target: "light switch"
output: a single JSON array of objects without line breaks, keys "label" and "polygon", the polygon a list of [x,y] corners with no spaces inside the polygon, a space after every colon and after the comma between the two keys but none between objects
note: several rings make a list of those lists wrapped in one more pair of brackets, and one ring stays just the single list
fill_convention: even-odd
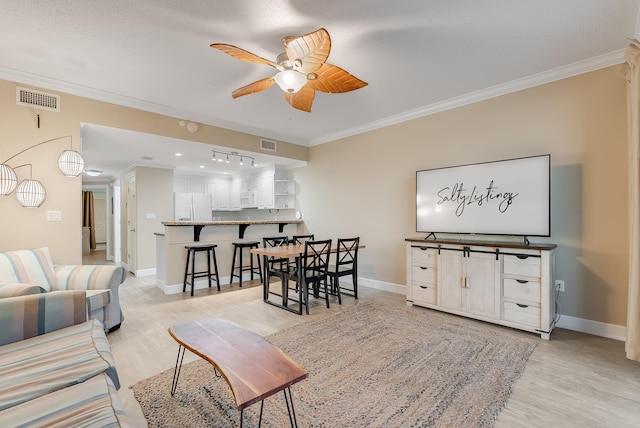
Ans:
[{"label": "light switch", "polygon": [[61,221],[61,212],[59,211],[47,211],[47,221]]}]

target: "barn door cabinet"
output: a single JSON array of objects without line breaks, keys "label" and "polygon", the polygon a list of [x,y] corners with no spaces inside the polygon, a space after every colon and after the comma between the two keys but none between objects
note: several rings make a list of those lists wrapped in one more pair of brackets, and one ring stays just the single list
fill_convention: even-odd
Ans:
[{"label": "barn door cabinet", "polygon": [[411,239],[406,240],[407,256],[407,304],[425,307],[511,327],[540,334],[543,339],[548,339],[554,324],[555,314],[555,294],[554,290],[555,252],[556,244],[517,244],[480,241],[462,241]]}]

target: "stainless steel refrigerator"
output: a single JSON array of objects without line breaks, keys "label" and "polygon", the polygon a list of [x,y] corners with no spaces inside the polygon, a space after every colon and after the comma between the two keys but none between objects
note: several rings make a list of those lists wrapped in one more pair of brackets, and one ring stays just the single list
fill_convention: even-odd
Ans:
[{"label": "stainless steel refrigerator", "polygon": [[211,194],[201,193],[190,193],[174,192],[174,221],[212,221],[212,199]]}]

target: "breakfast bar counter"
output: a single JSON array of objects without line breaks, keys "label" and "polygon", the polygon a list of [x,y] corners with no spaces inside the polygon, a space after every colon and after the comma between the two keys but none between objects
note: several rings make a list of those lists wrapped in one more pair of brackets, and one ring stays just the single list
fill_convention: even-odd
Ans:
[{"label": "breakfast bar counter", "polygon": [[[167,221],[162,223],[164,227],[164,233],[156,233],[156,273],[157,285],[167,294],[181,293],[183,284],[187,253],[185,246],[196,244],[217,244],[215,250],[219,273],[222,287],[228,287],[233,253],[233,243],[242,240],[258,241],[262,247],[262,238],[276,236],[301,234],[305,232],[303,220],[295,219],[279,219],[275,220],[258,219],[254,220],[183,221]],[[201,270],[206,264],[205,259],[198,256],[196,270]],[[196,281],[196,289],[206,287],[207,280]],[[237,287],[237,277],[233,287]]]}]

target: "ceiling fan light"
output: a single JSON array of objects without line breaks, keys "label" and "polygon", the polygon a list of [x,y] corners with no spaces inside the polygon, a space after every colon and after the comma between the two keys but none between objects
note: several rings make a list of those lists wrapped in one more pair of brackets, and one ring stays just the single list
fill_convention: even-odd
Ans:
[{"label": "ceiling fan light", "polygon": [[306,84],[307,80],[306,76],[299,72],[292,70],[285,70],[277,73],[274,78],[279,87],[285,92],[294,93],[298,91]]},{"label": "ceiling fan light", "polygon": [[9,165],[5,164],[0,164],[0,195],[8,195],[16,188],[17,182],[17,178],[15,173],[13,169]]}]

